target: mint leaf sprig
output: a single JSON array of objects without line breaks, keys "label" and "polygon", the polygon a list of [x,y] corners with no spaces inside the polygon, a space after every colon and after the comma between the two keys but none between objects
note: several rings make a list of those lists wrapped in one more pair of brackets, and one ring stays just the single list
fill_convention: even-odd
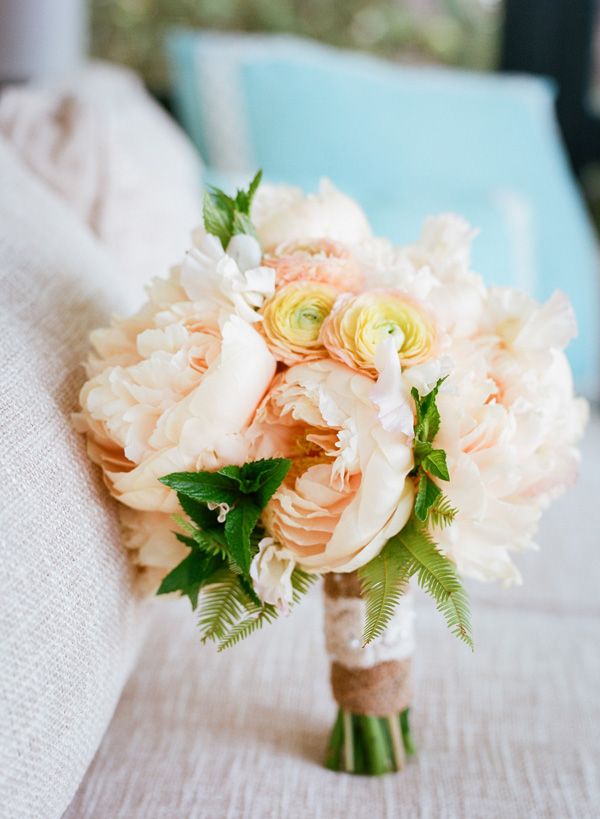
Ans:
[{"label": "mint leaf sprig", "polygon": [[423,523],[430,521],[438,525],[449,525],[456,513],[433,478],[446,482],[450,480],[445,451],[433,446],[433,442],[439,431],[441,422],[436,400],[439,390],[446,378],[438,379],[434,388],[424,396],[420,395],[417,389],[413,387],[411,392],[415,405],[416,416],[414,444],[415,475],[418,483],[414,512],[417,519]]},{"label": "mint leaf sprig", "polygon": [[256,237],[256,232],[250,217],[250,213],[253,199],[262,179],[262,173],[260,169],[251,181],[247,190],[238,190],[234,198],[230,197],[218,188],[211,186],[205,191],[203,205],[203,213],[204,225],[207,233],[218,236],[225,251],[233,235],[246,234]]},{"label": "mint leaf sprig", "polygon": [[[176,533],[177,538],[191,550],[189,554],[163,580],[156,594],[178,593],[188,597],[194,611],[200,603],[199,626],[203,643],[209,640],[217,642],[219,651],[231,646],[278,617],[276,606],[262,603],[255,594],[250,576],[250,566],[264,532],[259,522],[262,511],[287,474],[291,465],[289,459],[275,458],[246,463],[242,466],[227,466],[215,472],[190,472],[172,473],[161,478],[161,482],[175,491],[185,516],[174,516],[184,534]],[[314,577],[296,569],[292,575],[293,605],[306,592]]]}]

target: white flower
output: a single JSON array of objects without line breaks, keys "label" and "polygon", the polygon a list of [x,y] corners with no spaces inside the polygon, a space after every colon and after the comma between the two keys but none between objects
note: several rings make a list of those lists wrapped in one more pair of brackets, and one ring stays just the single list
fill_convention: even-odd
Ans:
[{"label": "white flower", "polygon": [[232,249],[235,255],[243,263],[245,270],[240,269],[235,258],[224,251],[219,238],[197,230],[194,239],[195,245],[187,254],[182,264],[180,276],[181,284],[189,299],[194,302],[208,302],[220,308],[225,319],[230,313],[235,313],[249,323],[260,321],[260,316],[257,311],[274,292],[275,284],[275,271],[267,267],[257,266],[249,268],[244,266],[257,258],[256,248],[249,245],[256,240],[247,237],[251,242],[241,241],[241,237],[233,237],[239,241],[233,242]]},{"label": "white flower", "polygon": [[414,432],[414,422],[413,413],[408,400],[408,393],[405,383],[402,378],[401,367],[397,351],[397,345],[392,336],[387,335],[378,345],[375,356],[375,363],[379,373],[378,379],[370,394],[371,399],[379,409],[378,418],[385,431],[402,433],[412,439]]},{"label": "white flower", "polygon": [[371,236],[371,230],[364,212],[357,203],[348,196],[339,191],[327,180],[322,180],[317,194],[304,195],[298,188],[283,188],[272,186],[260,186],[252,211],[252,217],[263,248],[273,248],[281,244],[301,240],[326,238],[330,240],[351,245]]},{"label": "white flower", "polygon": [[255,592],[263,603],[275,605],[280,612],[286,616],[289,612],[289,607],[293,599],[293,589],[291,579],[296,563],[294,555],[276,543],[272,537],[265,537],[258,544],[259,550],[253,559],[250,569],[250,574]]}]

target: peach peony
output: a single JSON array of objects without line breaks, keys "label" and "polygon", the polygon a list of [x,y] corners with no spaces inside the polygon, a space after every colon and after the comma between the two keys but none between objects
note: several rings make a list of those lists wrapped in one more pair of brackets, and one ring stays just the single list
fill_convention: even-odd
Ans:
[{"label": "peach peony", "polygon": [[364,284],[364,279],[360,268],[350,252],[344,245],[325,239],[298,241],[278,246],[275,250],[264,257],[263,264],[275,270],[277,287],[297,281],[313,281],[331,285],[342,292],[358,292]]},{"label": "peach peony", "polygon": [[135,318],[117,322],[93,336],[95,350],[90,359],[90,378],[80,393],[81,412],[74,418],[77,428],[87,434],[90,457],[102,467],[111,493],[121,502],[135,509],[158,512],[175,512],[178,508],[175,495],[157,480],[172,471],[210,469],[247,460],[247,445],[243,434],[275,373],[275,361],[259,333],[233,312],[224,318],[222,303],[215,306],[213,301],[191,300],[175,269],[169,281],[156,283],[149,291],[149,301]]},{"label": "peach peony", "polygon": [[379,419],[380,408],[371,395],[376,387],[371,379],[337,362],[327,359],[294,366],[279,376],[261,407],[249,432],[252,457],[286,456],[292,459],[293,465],[284,483],[272,498],[265,511],[264,520],[268,533],[284,547],[295,554],[300,567],[313,572],[349,572],[365,564],[381,550],[388,538],[400,531],[409,518],[413,504],[413,482],[407,477],[413,465],[411,439],[396,429],[386,429]]}]

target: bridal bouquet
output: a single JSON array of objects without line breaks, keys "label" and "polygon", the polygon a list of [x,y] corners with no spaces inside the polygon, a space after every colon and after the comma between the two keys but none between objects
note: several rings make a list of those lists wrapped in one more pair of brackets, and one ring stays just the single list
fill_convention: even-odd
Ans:
[{"label": "bridal bouquet", "polygon": [[576,444],[586,420],[586,403],[575,398],[564,348],[577,330],[568,298],[557,292],[542,306],[520,291],[487,287],[468,265],[473,230],[456,215],[428,219],[416,244],[399,248],[374,235],[357,204],[325,183],[317,195],[305,196],[297,189],[260,187],[260,174],[233,198],[214,188],[205,195],[204,221],[182,263],[149,286],[147,302],[136,315],[95,332],[75,424],[87,437],[89,455],[101,468],[109,491],[121,504],[124,541],[147,589],[186,595],[196,610],[201,637],[226,649],[291,609],[318,575],[325,575],[326,633],[334,695],[339,705],[326,762],[332,769],[375,774],[399,769],[413,748],[407,716],[411,700],[410,667],[414,646],[411,577],[429,594],[455,636],[472,646],[468,601],[460,581],[462,576],[513,583],[521,581],[511,554],[532,546],[542,509],[576,478],[578,459]]}]

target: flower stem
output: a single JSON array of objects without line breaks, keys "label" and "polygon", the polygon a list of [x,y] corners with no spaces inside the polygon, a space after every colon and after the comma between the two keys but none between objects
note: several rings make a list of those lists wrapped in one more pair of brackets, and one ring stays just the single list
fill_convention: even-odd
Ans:
[{"label": "flower stem", "polygon": [[344,741],[344,769],[346,772],[353,773],[355,768],[354,761],[354,738],[352,714],[347,711],[343,711]]},{"label": "flower stem", "polygon": [[341,752],[344,736],[344,727],[343,722],[342,709],[338,709],[336,720],[330,737],[325,764],[328,769],[335,771],[341,770]]},{"label": "flower stem", "polygon": [[393,753],[394,767],[397,772],[405,766],[405,750],[400,725],[397,716],[393,715],[386,718],[391,739],[391,749]]},{"label": "flower stem", "polygon": [[393,763],[391,758],[389,742],[386,732],[380,718],[372,716],[361,715],[360,722],[365,743],[365,749],[367,760],[368,773],[375,775],[383,774],[393,770]]},{"label": "flower stem", "polygon": [[413,756],[416,754],[416,750],[410,729],[409,720],[409,710],[408,708],[400,713],[399,719],[403,742],[407,756]]}]

